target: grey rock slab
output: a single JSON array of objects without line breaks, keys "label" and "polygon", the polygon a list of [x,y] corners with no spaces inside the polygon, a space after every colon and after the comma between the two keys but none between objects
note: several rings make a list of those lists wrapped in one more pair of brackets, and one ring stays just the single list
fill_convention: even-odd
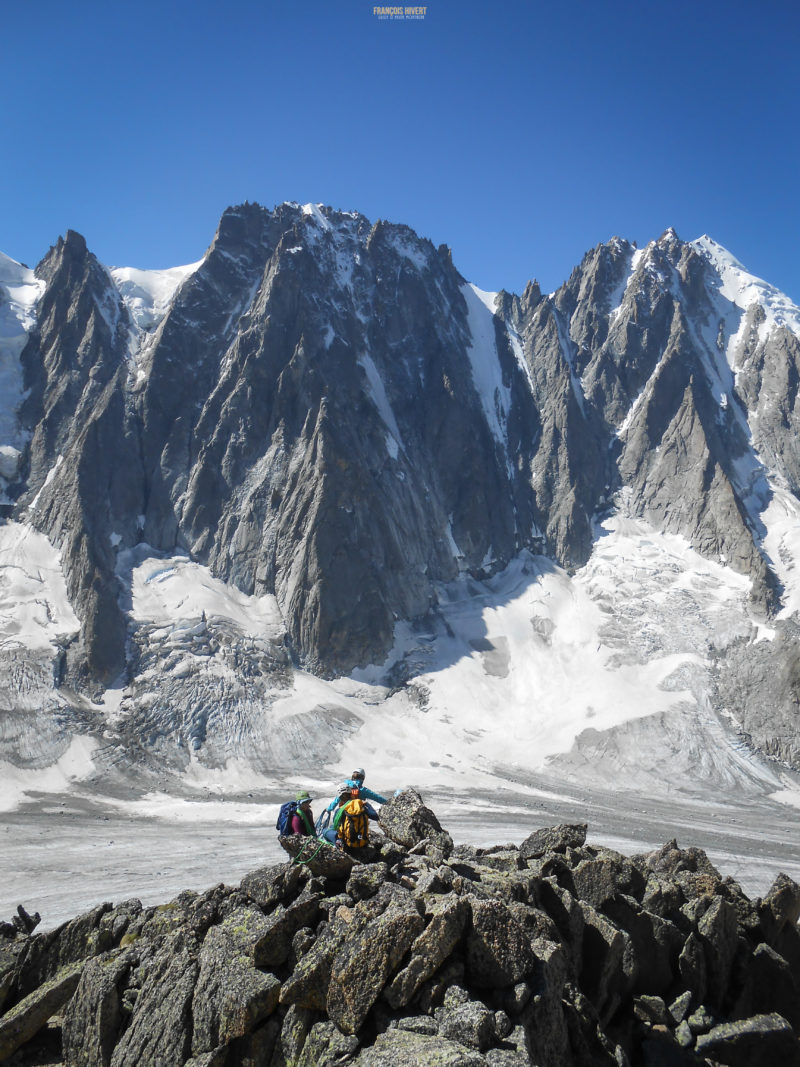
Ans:
[{"label": "grey rock slab", "polygon": [[397,1028],[402,1030],[430,1036],[435,1035],[439,1032],[439,1024],[435,1018],[428,1015],[419,1015],[401,1018],[397,1020]]},{"label": "grey rock slab", "polygon": [[228,1067],[230,1056],[230,1049],[226,1046],[221,1046],[211,1051],[199,1054],[191,1057],[183,1067]]},{"label": "grey rock slab", "polygon": [[641,1020],[654,1025],[667,1025],[671,1023],[671,1019],[668,1014],[666,1005],[661,997],[649,995],[643,995],[635,998],[633,1004],[634,1014]]},{"label": "grey rock slab", "polygon": [[387,906],[396,887],[384,885],[376,896],[352,906],[340,905],[329,912],[329,919],[326,925],[320,929],[314,943],[297,963],[290,977],[283,983],[279,1001],[284,1005],[295,1004],[299,1007],[319,1011],[327,1011],[327,999],[333,961],[342,945],[349,939],[356,939],[372,919],[380,915]]},{"label": "grey rock slab", "polygon": [[311,1027],[298,1060],[297,1067],[338,1067],[338,1065],[350,1062],[358,1049],[358,1039],[352,1035],[342,1034],[332,1022],[318,1022]]},{"label": "grey rock slab", "polygon": [[630,978],[626,975],[623,962],[631,942],[629,935],[617,928],[589,905],[582,902],[584,922],[581,971],[580,978],[583,989],[596,1008],[601,1019],[610,1017],[630,987]]},{"label": "grey rock slab", "polygon": [[303,870],[298,866],[287,862],[257,869],[246,874],[240,883],[240,887],[260,907],[267,912],[279,903],[283,903],[297,891],[305,876]]},{"label": "grey rock slab", "polygon": [[196,943],[178,932],[167,938],[155,957],[147,973],[137,999],[130,1023],[115,1047],[111,1060],[111,1067],[137,1067],[144,1062],[158,1062],[165,1067],[178,1067],[190,1057],[192,1027],[191,1008],[198,971]]},{"label": "grey rock slab", "polygon": [[644,876],[626,857],[605,850],[602,854],[593,859],[584,860],[572,869],[572,878],[575,895],[579,898],[587,901],[598,909],[602,909],[607,902],[619,893],[638,899],[642,897],[646,883]]},{"label": "grey rock slab", "polygon": [[708,1011],[704,1005],[700,1005],[688,1018],[687,1021],[691,1029],[694,1034],[705,1033],[711,1030],[715,1024],[715,1017]]},{"label": "grey rock slab", "polygon": [[513,1025],[508,1015],[503,1010],[494,1012],[494,1027],[497,1038],[501,1040],[509,1036],[513,1029]]},{"label": "grey rock slab", "polygon": [[494,1013],[481,1004],[471,1001],[451,1007],[442,1007],[436,1010],[435,1015],[441,1036],[480,1051],[487,1051],[495,1037],[495,1022]]},{"label": "grey rock slab", "polygon": [[19,964],[28,948],[28,939],[21,937],[15,930],[12,935],[9,929],[10,938],[0,935],[0,1011],[2,1011],[6,998],[11,990],[18,980],[19,974]]},{"label": "grey rock slab", "polygon": [[294,936],[300,929],[313,925],[319,913],[320,894],[306,890],[295,900],[285,907],[279,905],[263,923],[252,943],[252,956],[257,967],[274,967],[283,964],[287,959],[290,953]]},{"label": "grey rock slab", "polygon": [[411,901],[398,900],[392,903],[362,930],[347,938],[338,950],[332,965],[326,1005],[329,1016],[341,1031],[352,1034],[359,1030],[372,1005],[381,993],[387,981],[424,928],[424,920]]},{"label": "grey rock slab", "polygon": [[83,963],[79,962],[66,966],[54,976],[46,981],[42,986],[30,993],[0,1018],[0,1059],[7,1058],[28,1041],[44,1026],[51,1017],[58,1013],[69,1000],[79,984]]},{"label": "grey rock slab", "polygon": [[297,859],[296,869],[304,869],[316,876],[335,878],[347,878],[357,860],[346,851],[336,847],[326,841],[299,835],[279,836],[279,843],[284,850]]},{"label": "grey rock slab", "polygon": [[800,886],[785,874],[779,874],[763,899],[760,918],[766,942],[772,945],[786,924],[796,924],[800,915]]},{"label": "grey rock slab", "polygon": [[469,980],[478,988],[507,988],[523,980],[535,970],[537,961],[525,932],[502,903],[494,900],[479,900],[471,898],[470,903],[472,922],[466,940],[466,964]]},{"label": "grey rock slab", "polygon": [[678,970],[678,961],[686,938],[673,923],[640,907],[634,898],[620,893],[607,900],[602,913],[631,938],[631,945],[623,966],[630,980],[633,991],[638,993],[661,994],[671,989]]},{"label": "grey rock slab", "polygon": [[358,1067],[485,1067],[486,1060],[481,1054],[438,1035],[424,1035],[394,1028],[379,1034],[371,1048],[362,1050],[353,1062]]},{"label": "grey rock slab", "polygon": [[479,862],[481,866],[488,867],[506,873],[522,870],[525,866],[525,862],[522,856],[518,850],[505,850],[495,851],[488,853],[479,854]]},{"label": "grey rock slab", "polygon": [[526,1054],[509,1049],[501,1049],[497,1048],[488,1050],[485,1055],[485,1062],[488,1067],[530,1067],[531,1061]]},{"label": "grey rock slab", "polygon": [[46,933],[33,935],[28,942],[24,956],[19,962],[18,990],[25,995],[56,974],[60,969],[113,947],[110,937],[102,937],[100,931],[101,920],[112,910],[112,903],[103,903]]},{"label": "grey rock slab", "polygon": [[776,1013],[758,1015],[738,1022],[723,1023],[697,1038],[695,1050],[699,1056],[724,1064],[728,1067],[774,1067],[779,1064],[783,1067],[796,1067],[800,1062],[800,1042],[786,1020]]},{"label": "grey rock slab", "polygon": [[122,991],[128,972],[138,963],[138,953],[132,948],[89,959],[84,966],[80,981],[65,1011],[62,1029],[63,1054],[67,1067],[108,1067],[123,1024]]},{"label": "grey rock slab", "polygon": [[337,951],[345,936],[345,931],[341,925],[329,924],[317,937],[310,949],[298,962],[291,976],[283,983],[280,994],[280,1003],[310,1010],[325,1011],[332,964]]},{"label": "grey rock slab", "polygon": [[568,848],[579,848],[585,843],[588,826],[584,824],[561,824],[554,827],[545,828],[532,832],[520,845],[520,854],[525,859],[532,859],[540,857],[552,852],[565,853]]},{"label": "grey rock slab", "polygon": [[708,989],[708,971],[705,954],[702,942],[696,933],[692,931],[686,941],[679,957],[678,968],[682,983],[692,993],[693,1003],[700,1004],[705,1000]]},{"label": "grey rock slab", "polygon": [[383,861],[370,864],[359,864],[353,867],[347,882],[346,891],[354,900],[361,900],[374,895],[386,880],[388,872],[388,865]]},{"label": "grey rock slab", "polygon": [[683,1019],[677,1027],[675,1033],[675,1038],[679,1045],[684,1048],[689,1048],[695,1041],[694,1035],[687,1021]]},{"label": "grey rock slab", "polygon": [[692,996],[691,992],[687,990],[678,996],[669,1006],[669,1011],[670,1015],[676,1024],[680,1024],[685,1019],[691,1005],[692,1000]]},{"label": "grey rock slab", "polygon": [[414,941],[410,948],[410,960],[404,968],[398,972],[386,988],[386,999],[392,1007],[399,1008],[411,1002],[422,984],[434,974],[451,953],[461,938],[471,913],[468,901],[450,894],[431,904],[432,912],[427,926]]},{"label": "grey rock slab", "polygon": [[786,960],[766,944],[762,943],[757,947],[748,961],[744,981],[733,1011],[734,1017],[743,1018],[772,1011],[782,1015],[797,1032],[800,1022],[800,999],[795,975]]},{"label": "grey rock slab", "polygon": [[382,830],[395,842],[407,848],[412,848],[423,842],[428,842],[434,846],[441,849],[445,857],[451,854],[453,847],[452,838],[442,828],[436,816],[425,804],[419,793],[412,789],[405,789],[393,797],[381,808],[379,822]]},{"label": "grey rock slab", "polygon": [[663,918],[668,918],[680,909],[685,902],[685,895],[679,886],[668,878],[663,878],[651,871],[648,877],[641,901],[642,908]]},{"label": "grey rock slab", "polygon": [[287,1010],[283,1019],[278,1039],[276,1052],[273,1056],[272,1067],[296,1067],[301,1055],[304,1044],[313,1025],[321,1020],[318,1013],[292,1004]]},{"label": "grey rock slab", "polygon": [[580,904],[569,891],[560,887],[554,880],[542,879],[537,888],[537,899],[539,906],[555,924],[574,970],[579,971],[582,965],[584,928],[586,923],[584,912]]},{"label": "grey rock slab", "polygon": [[721,1003],[726,995],[731,974],[731,970],[738,946],[738,924],[736,911],[732,905],[723,899],[716,897],[697,925],[698,933],[706,948],[706,960],[708,971],[708,989],[712,991],[715,1002]]},{"label": "grey rock slab", "polygon": [[[261,1021],[271,1015],[277,1006],[281,983],[274,975],[257,970],[252,959],[252,946],[260,931],[248,924],[253,912],[249,909],[238,909],[221,925],[210,930],[204,941],[199,954],[199,971],[192,999],[192,1049],[195,1054],[210,1051],[219,1045],[251,1033]],[[262,915],[257,913],[261,923],[267,922]]]}]

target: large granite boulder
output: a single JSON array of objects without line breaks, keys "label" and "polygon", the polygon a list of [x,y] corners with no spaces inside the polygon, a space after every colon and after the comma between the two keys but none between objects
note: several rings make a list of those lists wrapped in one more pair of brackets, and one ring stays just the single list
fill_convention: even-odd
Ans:
[{"label": "large granite boulder", "polygon": [[435,814],[425,804],[419,793],[415,789],[408,788],[396,793],[380,810],[379,825],[389,838],[406,848],[413,848],[424,842],[448,856],[452,852],[453,846],[452,838],[442,828]]},{"label": "large granite boulder", "polygon": [[384,911],[342,944],[333,960],[326,1004],[328,1015],[342,1032],[352,1034],[357,1032],[389,979],[424,928],[424,920],[414,902],[401,896],[394,899]]}]

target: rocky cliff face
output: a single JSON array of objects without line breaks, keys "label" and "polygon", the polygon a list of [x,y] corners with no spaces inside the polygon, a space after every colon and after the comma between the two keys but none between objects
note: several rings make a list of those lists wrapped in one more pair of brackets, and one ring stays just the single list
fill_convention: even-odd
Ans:
[{"label": "rocky cliff face", "polygon": [[382,834],[355,855],[303,838],[305,860],[252,871],[237,888],[220,885],[199,894],[188,890],[161,907],[143,908],[138,900],[102,905],[46,934],[34,934],[35,923],[21,907],[13,923],[0,924],[0,1060],[91,1066],[154,1063],[200,1067],[270,1064],[279,1067],[353,1063],[365,1067],[497,1067],[532,1064],[548,1067],[744,1064],[753,1067],[800,1064],[798,981],[800,974],[800,887],[781,874],[765,898],[751,900],[697,848],[680,849],[674,840],[655,852],[630,858],[586,843],[586,824],[534,830],[523,842],[478,849],[454,844],[416,792],[406,790],[381,809]]},{"label": "rocky cliff face", "polygon": [[[253,206],[227,212],[205,260],[177,292],[160,324],[134,338],[134,356],[125,359],[125,342],[133,330],[113,281],[74,234],[54,249],[39,269],[47,284],[42,320],[23,357],[30,397],[20,414],[32,434],[20,512],[36,498],[35,521],[63,547],[74,600],[83,621],[83,649],[91,675],[107,679],[124,663],[123,622],[113,606],[114,551],[145,541],[158,550],[182,548],[246,592],[274,591],[285,615],[293,652],[303,663],[327,673],[381,659],[391,644],[394,618],[422,616],[431,606],[433,581],[455,577],[460,567],[478,572],[504,565],[531,537],[536,502],[524,475],[522,450],[514,470],[506,443],[505,420],[512,419],[523,451],[538,417],[523,374],[507,352],[498,357],[492,316],[459,277],[445,249],[437,250],[405,228],[285,205],[273,214]],[[506,393],[506,409],[487,409],[475,382],[469,357]],[[37,498],[60,455],[64,461]]]},{"label": "rocky cliff face", "polygon": [[440,585],[462,574],[485,580],[526,550],[545,554],[568,570],[586,563],[596,539],[598,518],[616,512],[646,519],[656,530],[682,535],[702,554],[749,576],[758,611],[789,610],[786,540],[769,520],[771,505],[795,510],[800,483],[796,404],[800,362],[800,312],[706,238],[687,244],[670,231],[641,250],[618,238],[589,252],[558,292],[544,297],[533,282],[521,296],[483,294],[462,279],[447,252],[403,227],[321,207],[283,204],[273,211],[247,204],[226,211],[205,258],[154,294],[132,274],[103,268],[76,233],[68,233],[35,269],[39,294],[21,361],[25,393],[14,413],[23,455],[3,468],[3,486],[17,520],[37,526],[59,549],[80,631],[56,664],[56,677],[93,693],[121,675],[133,684],[142,647],[118,578],[127,552],[184,553],[245,594],[274,595],[285,626],[285,649],[272,645],[268,656],[332,676],[383,661],[393,644],[397,620],[421,620],[435,613]]},{"label": "rocky cliff face", "polygon": [[742,313],[734,343],[720,311],[711,245],[682,243],[671,231],[640,252],[619,239],[593,250],[557,294],[543,299],[536,287],[486,303],[458,274],[447,253],[401,227],[322,209],[283,205],[273,212],[249,205],[227,211],[205,259],[177,290],[161,319],[144,330],[135,324],[113,279],[72,232],[36,268],[45,285],[36,328],[22,357],[28,394],[18,416],[31,435],[24,477],[17,486],[19,515],[28,514],[64,549],[71,594],[83,623],[81,652],[92,675],[106,680],[124,664],[124,627],[113,584],[115,551],[144,541],[159,550],[182,548],[246,592],[275,591],[297,660],[326,673],[381,660],[391,645],[394,619],[422,616],[432,605],[433,584],[464,570],[480,575],[502,568],[522,547],[542,547],[564,566],[581,564],[591,552],[593,517],[617,489],[628,489],[631,509],[753,577],[757,596],[777,604],[777,581],[760,539],[754,497],[767,494],[766,469],[798,488],[794,411],[800,341],[786,326],[767,330],[757,303]]}]

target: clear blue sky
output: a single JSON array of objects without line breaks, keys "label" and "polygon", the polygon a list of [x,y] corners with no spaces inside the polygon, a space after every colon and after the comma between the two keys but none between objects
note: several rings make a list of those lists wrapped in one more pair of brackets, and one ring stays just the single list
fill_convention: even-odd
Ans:
[{"label": "clear blue sky", "polygon": [[408,224],[435,242],[449,244],[460,272],[483,288],[519,290],[535,275],[546,291],[560,285],[588,248],[617,234],[643,244],[673,225],[684,240],[708,232],[748,266],[800,302],[800,7],[795,0],[669,0],[560,0],[546,5],[535,0],[429,0],[424,20],[380,21],[363,0],[193,0],[141,0],[129,5],[106,0],[19,0],[4,4],[0,24],[0,84],[3,99],[0,175],[0,250],[32,266],[67,228],[79,230],[103,263],[151,268],[177,265],[201,258],[225,206],[248,199],[271,207],[284,200],[312,201]]}]

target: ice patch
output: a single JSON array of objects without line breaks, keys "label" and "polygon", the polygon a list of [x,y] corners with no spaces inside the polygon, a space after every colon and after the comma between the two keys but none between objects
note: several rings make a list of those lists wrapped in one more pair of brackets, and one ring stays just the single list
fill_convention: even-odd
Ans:
[{"label": "ice patch", "polygon": [[582,414],[585,414],[585,400],[582,382],[575,369],[574,352],[576,347],[557,310],[553,309],[553,313],[557,328],[561,352],[568,367],[573,392]]},{"label": "ice patch", "polygon": [[271,713],[277,721],[308,712],[309,708],[334,704],[359,718],[363,718],[366,710],[359,696],[353,694],[350,690],[352,683],[349,679],[328,681],[302,671],[294,671],[292,688],[281,692],[276,696],[272,706]]},{"label": "ice patch", "polygon": [[64,459],[63,455],[59,454],[54,464],[48,472],[42,485],[28,506],[29,510],[36,510],[42,493],[50,484],[54,478]]},{"label": "ice patch", "polygon": [[501,369],[497,351],[494,313],[497,294],[484,291],[471,284],[464,284],[461,288],[468,309],[468,324],[471,336],[471,342],[467,351],[471,365],[473,382],[490,429],[497,442],[502,446],[503,454],[507,454],[506,424],[511,402],[510,390],[503,382]]},{"label": "ice patch", "polygon": [[782,292],[763,280],[749,273],[743,265],[726,249],[705,234],[691,243],[695,250],[709,262],[719,278],[718,292],[726,300],[742,311],[746,311],[753,303],[763,307],[766,319],[761,328],[767,334],[773,327],[785,327],[800,338],[800,309]]},{"label": "ice patch", "polygon": [[609,326],[611,327],[620,314],[628,288],[635,275],[641,260],[643,250],[635,249],[630,256],[630,260],[627,272],[617,287],[609,295]]},{"label": "ice patch", "polygon": [[69,791],[78,783],[91,776],[95,771],[93,755],[99,744],[94,738],[82,736],[74,736],[66,752],[51,766],[39,769],[23,769],[0,759],[0,811],[11,812],[19,808],[32,793],[63,793]]},{"label": "ice patch", "polygon": [[321,204],[313,204],[309,203],[302,206],[302,210],[303,214],[312,218],[323,231],[330,231],[332,228],[330,221],[325,217],[321,209],[325,205]]},{"label": "ice patch", "polygon": [[767,530],[763,540],[764,549],[768,554],[774,570],[783,586],[783,607],[778,617],[786,618],[800,612],[800,502],[790,491],[775,484],[770,484],[771,498],[765,510],[761,513],[760,518]]},{"label": "ice patch", "polygon": [[[45,288],[45,282],[37,278],[33,272],[0,252],[0,444],[18,452],[25,446],[25,436],[18,425],[17,412],[24,397],[23,378],[20,356],[35,322],[35,307]],[[6,454],[5,470],[10,469],[12,452]],[[0,477],[9,478],[15,476],[16,470],[10,475],[0,470]]]},{"label": "ice patch", "polygon": [[0,445],[0,477],[10,481],[16,478],[20,465],[22,453],[16,448],[10,445]]},{"label": "ice patch", "polygon": [[410,261],[416,269],[423,271],[427,270],[428,262],[426,255],[421,251],[417,245],[397,234],[390,242],[396,251],[404,258]]},{"label": "ice patch", "polygon": [[800,808],[800,790],[790,788],[786,788],[769,794],[769,799],[788,806],[796,808]]},{"label": "ice patch", "polygon": [[383,380],[373,360],[368,354],[364,353],[358,360],[358,364],[363,368],[367,379],[370,398],[377,409],[384,423],[390,432],[396,443],[393,452],[387,441],[387,447],[395,459],[397,455],[397,447],[403,447],[402,438],[390,403],[385,388]]},{"label": "ice patch", "polygon": [[129,575],[132,597],[132,613],[135,620],[173,626],[177,621],[199,619],[204,615],[228,618],[239,626],[244,633],[256,636],[278,636],[284,632],[282,618],[274,596],[251,596],[213,577],[207,569],[183,556],[167,558],[148,557],[141,560],[141,554],[148,546],[138,546],[135,550],[120,553],[117,570],[123,580]]},{"label": "ice patch", "polygon": [[51,544],[45,535],[19,523],[10,522],[0,525],[0,641],[0,648],[22,647],[28,650],[50,650],[79,631],[80,624],[70,604],[62,569],[60,553]]},{"label": "ice patch", "polygon": [[140,331],[150,331],[158,325],[165,315],[176,292],[183,282],[201,266],[203,260],[191,264],[160,270],[142,270],[130,267],[112,267],[108,269],[127,309],[135,328]]},{"label": "ice patch", "polygon": [[524,374],[528,383],[530,389],[531,395],[535,395],[534,385],[532,375],[524,356],[522,340],[519,334],[509,322],[505,322],[506,333],[511,345],[512,351],[520,368]]},{"label": "ice patch", "polygon": [[193,752],[190,765],[183,777],[186,784],[218,794],[227,795],[255,792],[261,794],[276,787],[275,779],[254,769],[251,765],[241,758],[230,758],[223,767],[208,767],[199,762]]}]

